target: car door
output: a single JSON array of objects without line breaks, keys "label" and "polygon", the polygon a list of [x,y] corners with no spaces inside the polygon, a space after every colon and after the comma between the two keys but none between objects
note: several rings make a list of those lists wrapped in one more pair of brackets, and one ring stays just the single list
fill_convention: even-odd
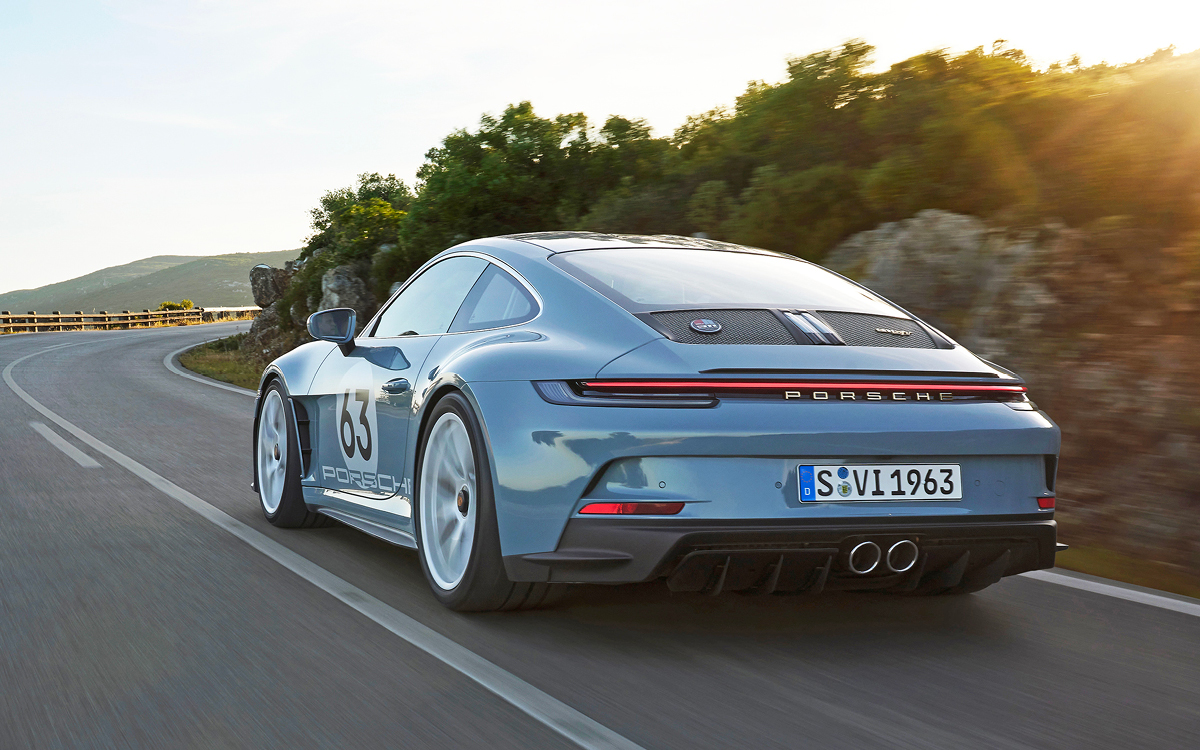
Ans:
[{"label": "car door", "polygon": [[310,389],[317,401],[315,476],[320,486],[335,493],[335,500],[356,505],[368,515],[382,514],[410,518],[412,478],[405,475],[405,461],[414,393],[429,381],[423,367],[438,338],[448,330],[464,300],[489,263],[475,256],[453,256],[435,264],[410,281],[382,312],[373,327],[355,340],[355,348],[347,355],[335,350],[322,364]]}]

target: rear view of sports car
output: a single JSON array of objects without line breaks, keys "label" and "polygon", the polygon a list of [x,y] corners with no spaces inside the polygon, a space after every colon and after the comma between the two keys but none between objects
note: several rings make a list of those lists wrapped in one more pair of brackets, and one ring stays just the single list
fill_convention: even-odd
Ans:
[{"label": "rear view of sports car", "polygon": [[266,519],[279,526],[314,526],[335,519],[396,544],[414,547],[435,597],[456,610],[536,607],[567,583],[623,583],[663,579],[672,591],[776,594],[854,589],[923,594],[966,593],[1024,571],[1053,567],[1057,544],[1053,508],[1060,430],[1030,401],[1019,377],[974,355],[931,326],[845,277],[789,256],[707,240],[562,232],[485,238],[451,248],[428,262],[362,327],[347,309],[318,312],[308,322],[314,341],[274,361],[263,374],[255,421],[255,484]]}]

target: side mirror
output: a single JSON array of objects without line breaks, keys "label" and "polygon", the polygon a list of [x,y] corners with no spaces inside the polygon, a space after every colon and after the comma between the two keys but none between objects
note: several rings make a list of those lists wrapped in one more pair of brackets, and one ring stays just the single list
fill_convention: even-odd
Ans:
[{"label": "side mirror", "polygon": [[354,347],[354,335],[356,324],[356,314],[354,310],[349,308],[334,308],[313,313],[308,319],[307,324],[308,333],[314,338],[338,344],[344,354],[348,354]]}]

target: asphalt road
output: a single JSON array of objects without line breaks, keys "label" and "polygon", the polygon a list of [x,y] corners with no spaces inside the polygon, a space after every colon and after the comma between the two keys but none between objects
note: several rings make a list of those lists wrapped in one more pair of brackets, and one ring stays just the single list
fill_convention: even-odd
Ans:
[{"label": "asphalt road", "polygon": [[[642,748],[1181,748],[1200,744],[1200,616],[1020,576],[966,597],[922,598],[843,594],[810,597],[672,596],[658,584],[581,591],[556,610],[463,616],[441,608],[428,592],[414,554],[348,529],[278,530],[265,522],[250,487],[251,397],[180,377],[164,367],[164,356],[187,345],[234,332],[242,323],[127,332],[54,333],[0,336],[0,370],[61,423],[0,384],[0,748],[532,748],[577,746],[509,691],[516,684]],[[382,625],[354,603],[368,600],[387,617],[415,620],[511,681],[490,689],[477,678]],[[241,523],[181,503],[187,492]],[[312,582],[323,575],[352,592],[336,596]]]}]

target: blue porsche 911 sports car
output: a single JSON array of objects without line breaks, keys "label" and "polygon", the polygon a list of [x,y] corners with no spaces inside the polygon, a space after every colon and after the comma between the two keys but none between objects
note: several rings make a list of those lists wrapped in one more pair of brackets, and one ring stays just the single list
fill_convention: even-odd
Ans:
[{"label": "blue porsche 911 sports car", "polygon": [[480,239],[450,248],[429,261],[361,328],[352,309],[325,310],[308,319],[313,341],[279,358],[263,372],[255,418],[255,484],[266,518],[277,526],[308,527],[336,520],[398,545],[415,548],[435,597],[457,611],[537,606],[566,583],[622,583],[664,579],[672,591],[782,593],[853,589],[932,594],[974,592],[1009,575],[1053,566],[1057,545],[1053,512],[1060,430],[1031,402],[1019,377],[977,357],[934,328],[858,284],[809,262],[762,250],[694,238],[549,232]]}]

